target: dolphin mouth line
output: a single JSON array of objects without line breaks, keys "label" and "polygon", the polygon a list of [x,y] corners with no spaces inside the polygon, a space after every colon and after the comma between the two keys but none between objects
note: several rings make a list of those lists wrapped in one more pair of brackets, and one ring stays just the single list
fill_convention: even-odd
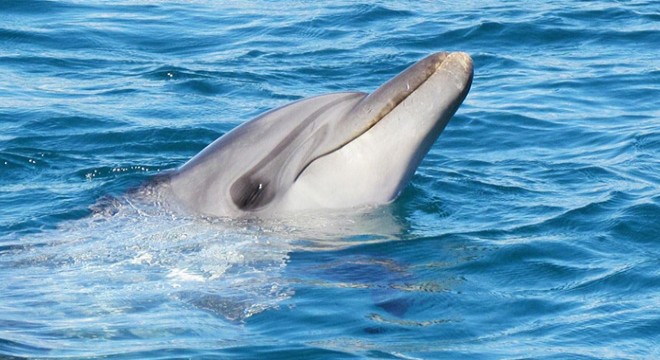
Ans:
[{"label": "dolphin mouth line", "polygon": [[[387,90],[389,86],[403,87],[403,83],[402,79],[411,73],[421,70],[422,77],[418,77],[413,76],[405,81],[405,90],[398,93],[388,101],[372,119],[367,122],[367,126],[334,148],[311,159],[303,166],[294,179],[294,183],[314,161],[340,150],[370,130],[409,97],[413,94],[435,74],[442,69],[448,57],[454,54],[458,54],[462,57],[467,54],[459,53],[440,52],[428,56],[422,60],[408,68],[394,78],[382,85],[372,93],[367,96],[354,106],[353,110],[358,109],[370,101],[379,101],[378,97],[383,97],[389,95],[386,91],[381,91],[381,89]],[[363,111],[372,112],[373,108],[368,107]]]},{"label": "dolphin mouth line", "polygon": [[[395,77],[379,87],[378,89],[360,101],[354,108],[357,108],[370,101],[378,101],[380,97],[391,95],[386,91],[380,89],[386,90],[390,87],[403,87],[403,78],[410,74],[420,70],[423,76],[419,78],[411,76],[405,80],[405,90],[395,94],[368,123],[367,127],[349,140],[346,144],[349,143],[369,130],[379,122],[404,101],[433,76],[442,66],[447,58],[450,54],[446,52],[441,52],[430,55],[410,67]],[[366,111],[371,112],[371,108]],[[345,143],[339,147],[344,147]]]}]

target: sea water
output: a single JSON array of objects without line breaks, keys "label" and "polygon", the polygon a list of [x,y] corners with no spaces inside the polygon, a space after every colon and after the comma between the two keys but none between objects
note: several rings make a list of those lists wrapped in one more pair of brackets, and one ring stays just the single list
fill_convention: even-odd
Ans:
[{"label": "sea water", "polygon": [[[0,358],[153,358],[389,358],[393,359],[480,358],[660,358],[660,37],[660,4],[656,1],[474,1],[466,2],[396,1],[352,2],[246,1],[86,1],[0,0]],[[304,97],[339,91],[371,91],[416,61],[436,51],[466,51],[474,58],[475,76],[471,92],[397,201],[387,206],[355,211],[302,215],[294,221],[231,220],[176,214],[136,189],[158,173],[179,166],[219,136],[264,111]]]}]

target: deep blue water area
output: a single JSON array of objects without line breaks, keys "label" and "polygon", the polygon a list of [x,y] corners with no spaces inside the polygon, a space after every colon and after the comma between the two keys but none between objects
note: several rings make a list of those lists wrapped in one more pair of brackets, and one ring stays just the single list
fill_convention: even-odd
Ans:
[{"label": "deep blue water area", "polygon": [[[436,359],[441,358],[660,359],[660,34],[660,4],[656,1],[485,1],[453,2],[152,1],[0,0],[0,358],[90,358],[125,359],[213,358]],[[338,91],[371,91],[425,55],[439,51],[465,51],[473,57],[475,74],[471,92],[395,203],[365,211],[309,215],[297,223],[218,219],[173,214],[156,203],[146,205],[131,197],[135,189],[158,173],[179,166],[219,136],[263,112],[301,98]]]}]

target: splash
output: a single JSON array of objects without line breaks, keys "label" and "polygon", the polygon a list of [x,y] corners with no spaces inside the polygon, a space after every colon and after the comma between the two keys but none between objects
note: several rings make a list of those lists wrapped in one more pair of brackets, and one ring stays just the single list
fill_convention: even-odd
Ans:
[{"label": "splash", "polygon": [[93,216],[65,224],[56,230],[38,234],[32,239],[22,239],[21,244],[32,244],[11,250],[14,254],[0,257],[2,269],[11,269],[13,276],[6,276],[2,288],[15,294],[33,291],[31,313],[67,311],[71,318],[92,318],[109,314],[138,312],[152,304],[167,304],[175,307],[200,309],[219,315],[232,322],[240,322],[255,314],[276,306],[281,301],[290,297],[293,293],[281,276],[289,258],[290,241],[285,238],[275,238],[247,221],[237,222],[186,216],[167,210],[158,198],[145,202],[146,196],[127,196],[120,199],[106,199],[94,208]]}]

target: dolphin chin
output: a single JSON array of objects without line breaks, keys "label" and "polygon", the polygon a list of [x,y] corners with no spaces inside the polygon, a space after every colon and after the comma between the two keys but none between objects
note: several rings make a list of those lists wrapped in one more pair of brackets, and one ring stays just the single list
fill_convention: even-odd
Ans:
[{"label": "dolphin chin", "polygon": [[370,94],[351,92],[323,95],[301,100],[267,112],[243,124],[216,140],[194,157],[159,182],[188,210],[206,215],[234,217],[250,214],[261,216],[274,216],[296,211],[350,208],[383,204],[395,199],[414,173],[419,164],[465,98],[470,88],[473,75],[472,61],[468,54],[442,52],[427,56],[381,86]]}]

